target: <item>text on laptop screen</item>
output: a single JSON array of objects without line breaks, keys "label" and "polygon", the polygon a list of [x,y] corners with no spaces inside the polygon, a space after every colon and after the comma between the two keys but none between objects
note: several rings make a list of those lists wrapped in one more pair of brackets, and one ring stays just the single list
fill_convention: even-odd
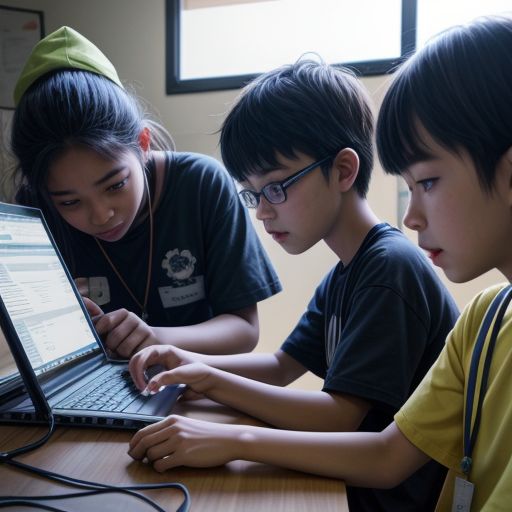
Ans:
[{"label": "text on laptop screen", "polygon": [[31,217],[0,212],[0,293],[5,306],[32,366],[37,373],[47,370],[60,363],[68,361],[98,347],[95,336],[85,317],[62,264],[40,219]]}]

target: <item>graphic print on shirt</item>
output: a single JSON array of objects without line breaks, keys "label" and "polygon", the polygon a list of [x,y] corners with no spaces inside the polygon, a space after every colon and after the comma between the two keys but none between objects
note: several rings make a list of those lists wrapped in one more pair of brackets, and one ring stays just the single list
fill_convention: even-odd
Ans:
[{"label": "graphic print on shirt", "polygon": [[343,315],[343,304],[348,274],[341,275],[337,269],[335,276],[332,276],[329,286],[326,298],[325,311],[325,325],[324,329],[325,345],[325,354],[327,366],[330,367],[336,352],[337,347],[341,340],[343,324],[346,319]]},{"label": "graphic print on shirt", "polygon": [[163,307],[168,308],[180,306],[195,302],[205,298],[204,280],[204,276],[194,276],[196,259],[189,250],[184,250],[174,249],[167,252],[161,263],[162,268],[171,281],[171,285],[167,286],[159,287],[159,292]]}]

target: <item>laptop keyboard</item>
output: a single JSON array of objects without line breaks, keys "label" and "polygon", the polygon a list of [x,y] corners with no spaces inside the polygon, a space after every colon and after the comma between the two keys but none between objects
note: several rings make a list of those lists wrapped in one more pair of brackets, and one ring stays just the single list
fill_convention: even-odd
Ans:
[{"label": "laptop keyboard", "polygon": [[111,366],[104,372],[64,399],[56,405],[57,408],[85,410],[112,411],[122,411],[136,399],[140,398],[140,393],[134,384],[128,371],[124,368],[120,368],[116,366]]}]

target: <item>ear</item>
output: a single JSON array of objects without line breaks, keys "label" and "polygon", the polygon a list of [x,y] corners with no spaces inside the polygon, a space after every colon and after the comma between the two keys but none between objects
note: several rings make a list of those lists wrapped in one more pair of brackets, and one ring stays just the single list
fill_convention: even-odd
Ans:
[{"label": "ear", "polygon": [[359,158],[357,153],[351,148],[344,148],[336,156],[333,163],[333,169],[332,176],[336,181],[340,192],[346,192],[351,189],[358,174],[359,168]]},{"label": "ear", "polygon": [[140,133],[139,136],[139,144],[143,152],[143,153],[147,154],[149,152],[151,144],[151,133],[148,127],[144,127]]}]

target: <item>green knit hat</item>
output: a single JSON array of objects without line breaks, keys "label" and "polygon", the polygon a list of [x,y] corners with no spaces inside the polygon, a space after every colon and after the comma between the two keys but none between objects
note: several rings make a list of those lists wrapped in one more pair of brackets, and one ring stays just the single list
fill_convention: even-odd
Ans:
[{"label": "green knit hat", "polygon": [[123,88],[122,84],[113,65],[97,47],[82,35],[70,27],[63,26],[40,41],[35,45],[26,63],[16,84],[14,92],[14,100],[16,106],[25,92],[35,81],[48,72],[59,69],[78,69],[92,72],[106,77]]}]

